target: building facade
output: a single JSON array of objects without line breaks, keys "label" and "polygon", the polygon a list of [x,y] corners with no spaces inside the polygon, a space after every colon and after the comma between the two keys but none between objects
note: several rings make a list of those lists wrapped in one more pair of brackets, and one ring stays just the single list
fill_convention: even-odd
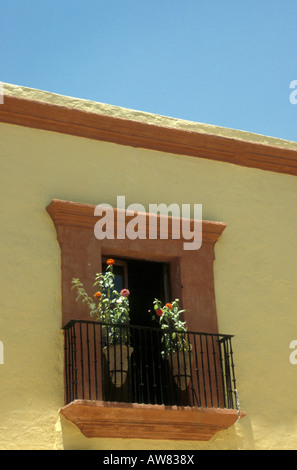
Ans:
[{"label": "building facade", "polygon": [[[295,449],[297,442],[297,413],[295,399],[297,365],[295,359],[296,322],[297,228],[297,143],[125,109],[12,85],[4,83],[4,102],[0,105],[2,226],[1,248],[2,310],[0,318],[0,449],[204,450]],[[108,257],[114,259],[121,285],[130,289],[133,309],[129,333],[134,338],[129,387],[125,391],[113,384],[107,392],[103,364],[101,335],[87,308],[78,302],[71,288],[72,278],[79,277],[91,294],[96,273],[101,272]],[[151,339],[154,331],[148,311],[153,293],[167,302],[179,298],[184,310],[183,318],[187,323],[194,360],[186,389],[179,388],[154,356],[160,343]],[[133,328],[139,330],[141,349],[137,346]],[[198,225],[195,208],[201,208],[202,219]],[[160,226],[164,216],[168,231],[164,234]],[[157,205],[161,215],[149,210]],[[197,233],[196,246],[190,244]],[[177,220],[185,225],[173,225]]]}]

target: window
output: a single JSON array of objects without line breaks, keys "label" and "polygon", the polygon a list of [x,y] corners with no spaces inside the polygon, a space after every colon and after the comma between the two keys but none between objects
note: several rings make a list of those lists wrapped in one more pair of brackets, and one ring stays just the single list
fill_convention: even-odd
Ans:
[{"label": "window", "polygon": [[[183,250],[183,241],[170,236],[166,239],[109,239],[97,240],[94,235],[94,227],[97,220],[94,214],[94,206],[54,200],[47,209],[56,227],[57,238],[61,248],[62,284],[62,325],[65,330],[65,406],[61,411],[67,418],[76,423],[88,437],[132,437],[188,439],[208,440],[217,430],[224,429],[234,423],[239,417],[236,409],[235,383],[231,336],[218,334],[213,274],[214,246],[226,226],[221,223],[203,221],[202,228],[203,237],[201,249],[194,251]],[[133,291],[131,298],[131,322],[130,329],[134,331],[132,367],[130,377],[133,394],[129,396],[121,389],[106,392],[107,381],[104,377],[104,367],[100,351],[96,350],[96,340],[101,334],[95,329],[99,326],[91,323],[88,309],[77,303],[71,289],[72,277],[79,277],[87,291],[91,291],[96,273],[102,271],[107,256],[116,259],[117,282],[120,289],[127,281],[129,290]],[[186,312],[185,317],[195,352],[195,386],[192,379],[190,389],[174,395],[168,385],[172,380],[164,369],[160,370],[157,358],[148,354],[152,351],[158,355],[160,338],[157,333],[153,338],[150,311],[153,299],[158,296],[165,300],[178,298]],[[162,425],[159,433],[150,434],[151,425],[155,430],[159,421]],[[147,335],[146,339],[136,333],[137,329],[143,329]],[[191,414],[176,407],[181,405],[191,408]],[[177,425],[180,421],[184,422],[184,428]]]}]

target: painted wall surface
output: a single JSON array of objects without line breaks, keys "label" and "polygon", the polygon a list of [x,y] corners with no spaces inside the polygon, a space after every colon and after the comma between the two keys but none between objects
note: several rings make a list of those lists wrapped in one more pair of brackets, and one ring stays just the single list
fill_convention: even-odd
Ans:
[{"label": "painted wall surface", "polygon": [[[0,364],[0,449],[175,449],[183,450],[206,449],[295,449],[297,445],[297,410],[296,406],[297,366],[290,363],[290,342],[297,339],[296,320],[297,288],[297,250],[296,245],[297,223],[297,177],[199,159],[128,147],[11,125],[0,124],[1,157],[0,186],[1,208],[1,296],[0,339],[4,346],[4,364]],[[227,431],[219,433],[208,443],[163,441],[86,439],[75,426],[60,417],[58,410],[64,405],[63,378],[63,336],[61,330],[61,286],[60,251],[54,226],[45,208],[55,198],[97,205],[101,203],[116,205],[116,195],[125,195],[127,205],[136,201],[148,207],[150,203],[203,204],[203,219],[226,222],[227,227],[216,245],[215,278],[218,316],[221,333],[234,334],[234,356],[240,403],[247,416]]]}]

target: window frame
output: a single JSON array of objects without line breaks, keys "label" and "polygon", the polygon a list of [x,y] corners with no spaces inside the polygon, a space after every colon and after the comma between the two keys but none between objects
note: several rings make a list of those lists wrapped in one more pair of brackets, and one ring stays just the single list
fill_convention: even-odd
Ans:
[{"label": "window frame", "polygon": [[[95,274],[102,271],[102,258],[108,256],[116,258],[129,258],[163,262],[170,265],[171,290],[172,298],[178,298],[182,308],[186,310],[184,317],[190,330],[213,333],[218,333],[218,326],[215,295],[213,263],[215,259],[214,246],[227,225],[221,222],[202,221],[202,244],[199,250],[188,251],[183,249],[183,238],[175,239],[170,231],[172,224],[168,224],[169,228],[168,239],[138,239],[134,240],[110,238],[99,240],[94,236],[94,227],[98,219],[94,214],[95,206],[55,199],[48,205],[47,210],[55,225],[57,238],[61,249],[62,290],[62,326],[72,319],[89,319],[89,310],[77,302],[71,288],[72,277],[79,277],[86,289],[92,293]],[[123,209],[126,225],[129,221],[129,214]],[[113,220],[117,220],[117,209],[114,209],[115,216]]]}]

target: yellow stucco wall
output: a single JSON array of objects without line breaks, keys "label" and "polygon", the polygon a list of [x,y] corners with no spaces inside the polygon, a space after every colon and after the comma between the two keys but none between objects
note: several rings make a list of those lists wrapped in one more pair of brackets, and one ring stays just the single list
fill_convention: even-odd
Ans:
[{"label": "yellow stucco wall", "polygon": [[[0,340],[4,345],[4,364],[0,364],[0,449],[177,449],[181,450],[212,449],[297,449],[297,409],[296,405],[297,367],[289,362],[290,342],[297,338],[296,319],[297,289],[297,258],[296,237],[297,177],[241,167],[229,164],[128,147],[11,125],[0,124],[1,157],[0,187],[1,207],[1,295]],[[82,202],[96,205],[103,202],[116,205],[116,195],[126,195],[126,204],[137,202],[147,206],[151,203],[203,204],[203,219],[226,222],[227,227],[216,246],[215,276],[217,307],[221,333],[235,334],[233,345],[237,382],[241,407],[248,415],[227,431],[219,433],[208,443],[163,441],[87,439],[70,423],[60,417],[58,411],[63,404],[63,337],[60,329],[61,319],[60,249],[57,242],[55,228],[45,209],[53,198]]]}]

